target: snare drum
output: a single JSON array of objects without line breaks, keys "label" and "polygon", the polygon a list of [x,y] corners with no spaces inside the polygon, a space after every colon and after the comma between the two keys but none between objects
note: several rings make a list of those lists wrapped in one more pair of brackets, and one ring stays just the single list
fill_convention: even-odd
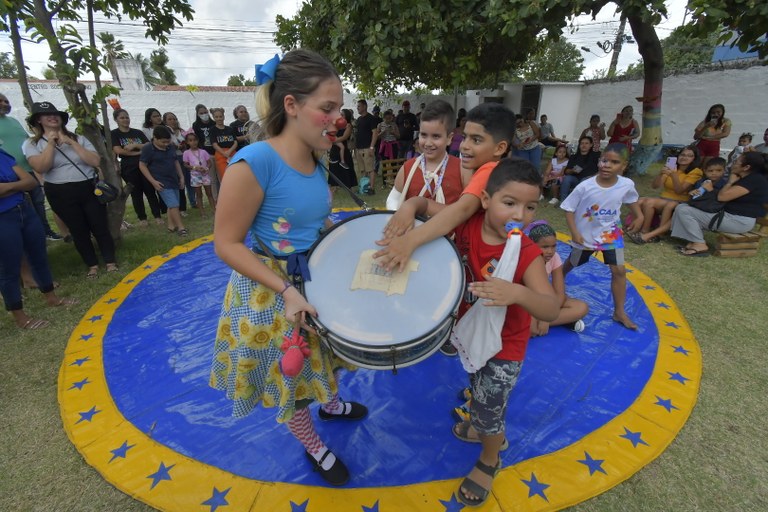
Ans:
[{"label": "snare drum", "polygon": [[[412,255],[410,265],[419,265],[416,270],[405,272],[408,281],[397,290],[381,291],[380,287],[388,278],[378,266],[367,265],[365,255],[381,248],[375,244],[393,212],[367,212],[336,224],[317,241],[307,255],[312,280],[304,283],[304,292],[307,299],[318,311],[318,318],[312,319],[323,339],[339,357],[357,366],[372,369],[395,369],[415,364],[433,354],[449,338],[464,288],[464,272],[458,252],[452,242],[442,237],[418,248]],[[371,285],[374,280],[379,287]]]}]

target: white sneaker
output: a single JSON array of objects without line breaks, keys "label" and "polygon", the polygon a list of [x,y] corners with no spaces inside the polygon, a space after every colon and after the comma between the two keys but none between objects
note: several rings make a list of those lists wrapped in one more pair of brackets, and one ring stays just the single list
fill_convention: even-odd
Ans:
[{"label": "white sneaker", "polygon": [[573,331],[579,333],[583,332],[585,330],[586,326],[583,320],[579,319],[574,324]]},{"label": "white sneaker", "polygon": [[541,194],[539,200],[540,201],[544,200],[546,198],[542,195],[544,194]]},{"label": "white sneaker", "polygon": [[560,203],[558,199],[553,197],[553,199],[552,197],[548,203],[549,204],[555,206]]}]

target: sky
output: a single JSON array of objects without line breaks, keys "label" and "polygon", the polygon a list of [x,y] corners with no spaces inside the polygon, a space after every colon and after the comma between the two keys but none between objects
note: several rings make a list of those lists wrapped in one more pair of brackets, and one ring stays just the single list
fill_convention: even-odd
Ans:
[{"label": "sky", "polygon": [[[175,71],[178,83],[184,85],[225,85],[229,75],[243,74],[247,78],[253,77],[255,64],[262,63],[281,51],[272,42],[272,32],[276,31],[275,17],[278,13],[289,18],[297,12],[301,4],[300,0],[191,0],[195,13],[195,19],[174,31],[166,48],[170,58],[170,67]],[[584,78],[591,78],[597,70],[608,68],[612,56],[597,47],[597,42],[612,41],[620,23],[613,4],[608,4],[593,21],[589,15],[577,18],[578,31],[564,36],[578,47],[588,47],[590,51],[581,50],[585,65]],[[144,29],[139,22],[109,20],[97,17],[95,26],[96,32],[110,32],[123,41],[128,51],[148,56],[158,45],[154,41],[144,38]],[[47,46],[24,41],[23,48],[26,63],[32,75],[41,77],[48,61]],[[682,22],[686,0],[668,0],[669,18],[656,27],[658,36],[663,39]],[[622,48],[618,68],[622,70],[640,59],[636,44],[627,44]],[[0,52],[13,52],[8,34],[2,34],[0,41]],[[87,34],[84,23],[80,34]],[[632,34],[628,24],[626,32]]]}]

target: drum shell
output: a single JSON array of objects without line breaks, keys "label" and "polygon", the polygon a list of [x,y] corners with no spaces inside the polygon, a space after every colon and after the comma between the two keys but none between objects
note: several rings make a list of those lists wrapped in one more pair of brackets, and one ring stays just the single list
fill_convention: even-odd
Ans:
[{"label": "drum shell", "polygon": [[369,212],[340,222],[323,235],[307,254],[312,280],[304,284],[303,290],[308,300],[318,311],[318,318],[314,321],[322,338],[336,355],[352,364],[369,369],[393,369],[413,365],[434,353],[450,336],[464,288],[464,272],[458,252],[452,242],[446,238],[441,238],[418,248],[410,259],[419,264],[419,270],[410,274],[405,294],[387,296],[384,292],[372,290],[351,290],[350,286],[360,254],[366,250],[378,250],[375,243],[393,212]]}]

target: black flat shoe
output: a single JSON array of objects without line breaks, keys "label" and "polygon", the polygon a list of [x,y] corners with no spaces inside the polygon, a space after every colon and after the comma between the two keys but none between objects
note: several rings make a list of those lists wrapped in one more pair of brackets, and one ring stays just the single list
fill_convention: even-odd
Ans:
[{"label": "black flat shoe", "polygon": [[458,351],[455,346],[453,346],[451,342],[447,341],[440,347],[439,351],[443,354],[450,357],[456,356],[458,355]]},{"label": "black flat shoe", "polygon": [[319,473],[322,478],[329,484],[335,486],[341,486],[345,484],[349,481],[349,473],[347,468],[341,460],[337,456],[333,465],[328,470],[322,469],[322,464],[325,460],[332,452],[328,448],[326,452],[321,458],[319,462],[308,452],[305,451],[305,455],[312,465],[315,471]]},{"label": "black flat shoe", "polygon": [[319,416],[321,420],[360,420],[367,416],[369,410],[364,405],[354,402],[342,402],[343,406],[343,411],[337,414],[328,413],[321,408],[319,410]]}]

